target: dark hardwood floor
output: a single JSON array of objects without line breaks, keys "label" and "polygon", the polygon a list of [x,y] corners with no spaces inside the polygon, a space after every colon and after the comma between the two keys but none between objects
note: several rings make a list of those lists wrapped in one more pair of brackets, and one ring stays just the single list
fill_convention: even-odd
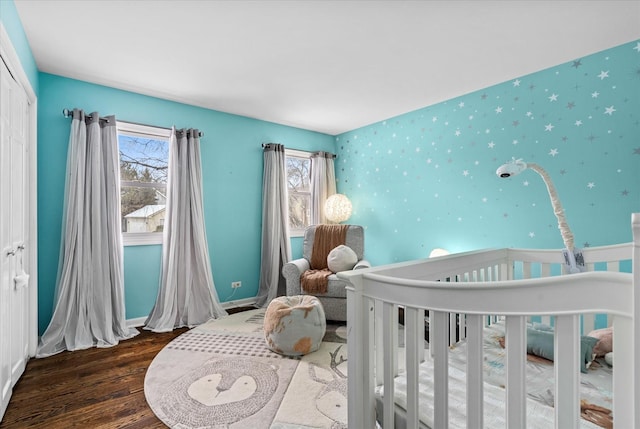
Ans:
[{"label": "dark hardwood floor", "polygon": [[146,428],[167,428],[155,415],[146,403],[144,392],[144,378],[148,367],[155,356],[168,342],[188,329],[182,328],[169,333],[158,334],[140,329],[139,335],[110,348],[95,348],[72,352],[64,352],[47,358],[30,360],[23,375],[16,385],[0,428]]},{"label": "dark hardwood floor", "polygon": [[[168,333],[155,333],[138,328],[140,334],[113,347],[107,348],[95,348],[71,352],[64,352],[42,359],[30,359],[23,375],[14,387],[12,397],[0,425],[0,429],[29,428],[81,428],[85,429],[104,428],[150,429],[167,427],[154,414],[146,402],[144,391],[144,380],[147,369],[156,355],[165,345],[189,329],[181,328]],[[226,310],[230,314],[255,309],[255,307],[240,307]]]}]

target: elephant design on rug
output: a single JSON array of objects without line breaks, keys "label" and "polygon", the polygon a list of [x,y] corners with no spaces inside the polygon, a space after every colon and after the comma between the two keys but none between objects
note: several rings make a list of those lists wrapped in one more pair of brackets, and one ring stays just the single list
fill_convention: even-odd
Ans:
[{"label": "elephant design on rug", "polygon": [[347,376],[340,370],[339,366],[348,360],[341,354],[338,361],[338,354],[343,345],[339,345],[333,352],[329,352],[331,359],[330,370],[325,369],[313,363],[309,363],[309,375],[312,380],[324,386],[315,398],[316,409],[325,416],[333,421],[331,429],[347,429]]}]

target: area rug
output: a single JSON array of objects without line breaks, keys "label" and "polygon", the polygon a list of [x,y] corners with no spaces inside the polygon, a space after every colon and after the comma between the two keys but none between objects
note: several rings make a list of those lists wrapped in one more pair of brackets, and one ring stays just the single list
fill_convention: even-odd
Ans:
[{"label": "area rug", "polygon": [[208,322],[181,335],[168,344],[153,360],[145,377],[144,390],[147,401],[157,417],[169,427],[181,429],[204,428],[260,429],[327,428],[335,429],[347,427],[346,330],[344,325],[328,324],[326,334],[319,350],[299,358],[288,358],[275,353],[266,347],[262,329],[265,309],[259,309],[238,313]]}]

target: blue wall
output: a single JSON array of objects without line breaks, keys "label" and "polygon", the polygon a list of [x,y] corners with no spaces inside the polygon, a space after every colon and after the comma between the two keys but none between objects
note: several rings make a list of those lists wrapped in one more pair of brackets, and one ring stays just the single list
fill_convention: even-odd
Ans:
[{"label": "blue wall", "polygon": [[10,39],[25,72],[37,97],[39,92],[38,83],[38,69],[20,19],[14,4],[13,0],[0,0],[0,21],[4,27]]},{"label": "blue wall", "polygon": [[[201,140],[205,219],[214,280],[219,298],[224,302],[231,294],[231,281],[242,281],[242,288],[233,296],[234,300],[256,296],[260,265],[263,156],[261,142],[279,142],[292,149],[335,151],[334,138],[327,135],[168,101],[49,74],[40,73],[40,87],[38,133],[38,152],[39,280],[39,319],[41,332],[46,328],[52,313],[60,241],[66,161],[70,121],[61,114],[64,108],[82,108],[89,112],[98,111],[101,115],[114,114],[121,120],[160,126],[193,127],[203,131],[205,136]],[[161,245],[125,247],[125,305],[128,319],[147,316],[155,301],[159,278]]]},{"label": "blue wall", "polygon": [[500,179],[494,174],[497,168],[513,157],[540,164],[548,172],[556,186],[577,246],[584,247],[631,241],[630,213],[640,211],[640,42],[633,42],[456,98],[336,136],[338,160],[336,167],[339,191],[348,195],[355,206],[350,222],[366,226],[366,256],[374,265],[426,257],[435,246],[457,251],[495,247],[563,248],[563,244],[544,183],[531,169],[511,179]]}]

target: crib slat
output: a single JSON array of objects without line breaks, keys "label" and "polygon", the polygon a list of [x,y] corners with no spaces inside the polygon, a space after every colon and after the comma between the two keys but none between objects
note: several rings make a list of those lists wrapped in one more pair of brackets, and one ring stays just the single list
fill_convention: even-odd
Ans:
[{"label": "crib slat", "polygon": [[[614,398],[613,409],[613,417],[616,428],[638,428],[640,424],[640,411],[637,411],[638,396],[633,397],[640,391],[638,384],[640,380],[637,370],[637,362],[632,357],[640,355],[640,344],[628,340],[634,336],[634,329],[640,329],[640,320],[632,320],[622,317],[613,317],[613,345],[615,351],[613,378],[613,394]],[[640,305],[640,294],[634,297],[635,305]],[[635,338],[640,338],[637,332]]]},{"label": "crib slat", "polygon": [[551,316],[540,316],[540,323],[551,326]]},{"label": "crib slat", "polygon": [[[419,309],[418,312],[418,320],[417,320],[419,332],[421,332],[421,338],[425,339],[424,335],[426,327],[426,323],[428,316],[428,312],[423,309]],[[426,356],[425,349],[425,344],[422,340],[418,351],[419,355],[419,360],[421,363],[425,361]]]},{"label": "crib slat", "polygon": [[590,313],[586,313],[582,315],[583,321],[583,327],[582,331],[584,335],[586,335],[590,332],[595,329],[595,315]]},{"label": "crib slat", "polygon": [[419,352],[419,348],[423,348],[422,331],[424,328],[419,325],[420,319],[419,315],[423,312],[414,308],[406,307],[405,312],[406,342],[406,362],[407,396],[406,419],[408,428],[418,428],[418,378],[418,366],[420,361]]},{"label": "crib slat", "polygon": [[374,373],[375,357],[374,352],[370,355],[366,352],[375,349],[375,322],[374,301],[370,299],[363,299],[362,311],[361,320],[363,320],[364,330],[361,334],[363,338],[362,346],[367,356],[361,356],[362,374],[364,375],[363,386],[364,400],[369,407],[364,409],[367,411],[363,417],[363,427],[373,427],[375,419],[375,386],[376,386]]},{"label": "crib slat", "polygon": [[480,315],[466,315],[468,332],[467,347],[467,428],[483,428],[483,361],[483,321],[484,317]]},{"label": "crib slat", "polygon": [[[382,319],[383,311],[383,302],[379,300],[376,300],[374,306],[375,324],[374,333],[375,337],[374,340],[376,345],[383,344],[383,332],[382,327],[385,326]],[[382,347],[375,347],[375,357],[376,366],[379,367],[380,363],[384,361],[384,353],[385,349]],[[383,375],[382,371],[378,370],[375,373],[375,381],[376,385],[380,385],[384,382]]]},{"label": "crib slat", "polygon": [[555,317],[554,353],[555,389],[555,428],[559,429],[570,428],[577,429],[579,425],[580,412],[579,399],[579,370],[580,341],[578,336],[579,326],[579,315],[560,315]]},{"label": "crib slat", "polygon": [[456,329],[455,329],[457,325],[457,314],[455,313],[449,313],[449,325],[452,329],[449,329],[449,345],[451,345],[455,344],[458,340],[456,337]]},{"label": "crib slat", "polygon": [[373,320],[373,301],[364,297],[352,288],[347,288],[347,308],[349,324],[347,332],[348,338],[348,353],[351,358],[347,361],[348,371],[352,376],[348,378],[348,390],[355,393],[348,396],[348,409],[355,411],[348,414],[348,422],[350,427],[375,427],[375,405],[373,375],[373,355],[367,352],[375,348],[372,342],[374,325]]},{"label": "crib slat", "polygon": [[383,350],[384,355],[383,368],[384,391],[383,402],[383,428],[394,428],[395,406],[395,388],[394,383],[397,355],[396,350],[393,349],[393,337],[397,337],[396,325],[393,324],[393,313],[395,306],[388,302],[384,302],[382,307],[383,319],[382,329],[383,333]]},{"label": "crib slat", "polygon": [[549,277],[551,274],[551,264],[547,263],[542,263],[540,269],[541,269],[540,273],[540,277]]},{"label": "crib slat", "polygon": [[506,316],[505,338],[507,354],[506,355],[506,415],[507,427],[512,428],[526,428],[526,397],[525,374],[526,346],[526,319],[522,316]]},{"label": "crib slat", "polygon": [[531,263],[527,262],[523,262],[522,265],[523,278],[527,279],[530,278],[531,278]]},{"label": "crib slat", "polygon": [[[448,429],[448,352],[447,335],[448,325],[446,312],[432,311],[431,315],[433,322],[433,329],[430,333],[431,342],[430,347],[433,347],[434,359],[434,428]],[[388,428],[393,426],[384,426]]]}]

